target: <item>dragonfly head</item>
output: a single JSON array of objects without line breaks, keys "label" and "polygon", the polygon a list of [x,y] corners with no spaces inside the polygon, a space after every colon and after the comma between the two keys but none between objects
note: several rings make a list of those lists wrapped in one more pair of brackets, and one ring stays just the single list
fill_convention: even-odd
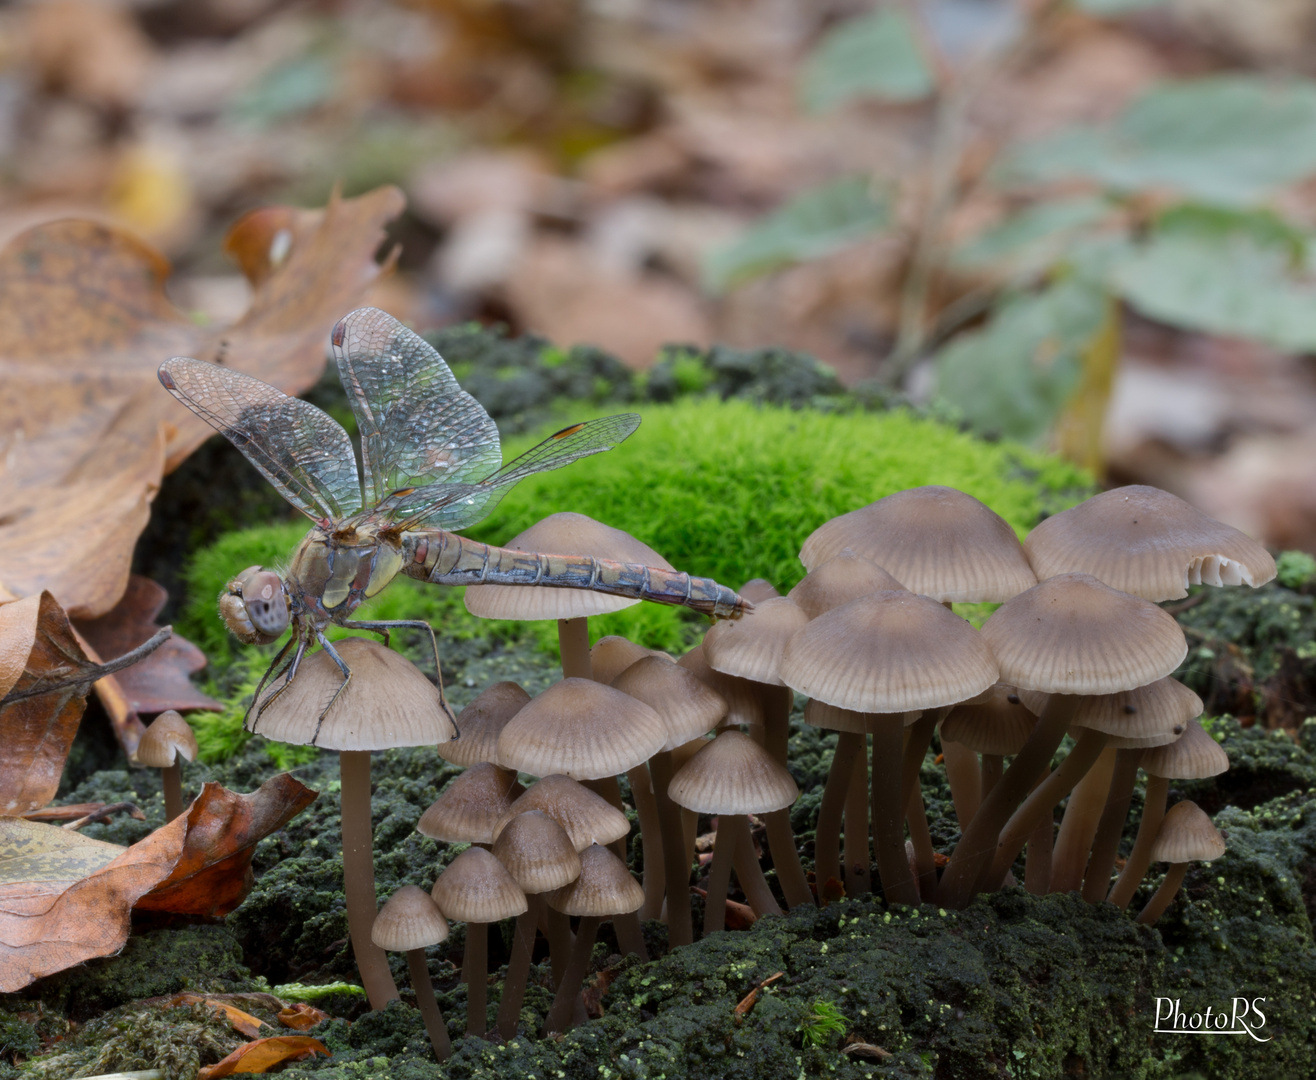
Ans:
[{"label": "dragonfly head", "polygon": [[290,619],[287,591],[283,582],[275,572],[252,565],[229,581],[219,598],[220,614],[228,629],[244,644],[269,644],[278,639],[288,628]]}]

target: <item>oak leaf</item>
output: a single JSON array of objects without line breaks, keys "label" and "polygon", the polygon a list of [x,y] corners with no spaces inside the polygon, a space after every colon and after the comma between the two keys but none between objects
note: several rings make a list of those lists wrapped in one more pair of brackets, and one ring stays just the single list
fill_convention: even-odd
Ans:
[{"label": "oak leaf", "polygon": [[[0,319],[7,328],[0,355],[0,514],[0,601],[51,590],[73,618],[95,618],[111,610],[126,588],[133,545],[145,524],[161,478],[211,434],[207,425],[160,390],[155,370],[170,355],[187,355],[227,364],[294,394],[312,386],[323,369],[326,333],[381,271],[374,257],[387,222],[402,210],[403,196],[387,186],[353,199],[333,198],[324,211],[291,213],[259,228],[240,222],[245,271],[258,282],[247,314],[229,328],[204,327],[172,306],[164,291],[170,265],[158,252],[121,230],[90,221],[68,220],[44,224],[19,235],[0,251]],[[263,260],[258,241],[268,234]]]},{"label": "oak leaf", "polygon": [[251,885],[250,858],[254,844],[287,821],[317,796],[285,772],[271,779],[252,794],[239,794],[208,782],[187,812],[127,849],[61,828],[17,818],[0,818],[0,992],[13,992],[39,978],[96,957],[115,953],[127,940],[133,906],[192,915],[222,915],[237,905]]}]

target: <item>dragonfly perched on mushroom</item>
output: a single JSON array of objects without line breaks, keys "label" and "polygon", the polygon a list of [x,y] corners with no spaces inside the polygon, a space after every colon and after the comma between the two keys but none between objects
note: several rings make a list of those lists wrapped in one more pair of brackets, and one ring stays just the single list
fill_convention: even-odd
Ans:
[{"label": "dragonfly perched on mushroom", "polygon": [[[716,618],[738,618],[750,605],[733,591],[712,580],[663,569],[582,556],[525,552],[483,544],[455,534],[483,519],[518,481],[615,447],[639,426],[638,414],[622,414],[570,425],[504,466],[496,423],[473,397],[462,390],[435,348],[382,310],[365,307],[344,317],[331,332],[332,351],[361,435],[361,475],[351,439],[341,425],[317,407],[236,370],[188,357],[170,358],[159,367],[159,380],[171,394],[229,439],[292,505],[314,522],[283,574],[255,565],[230,580],[220,598],[221,617],[243,643],[272,644],[291,627],[294,632],[268,668],[253,699],[252,731],[263,709],[293,682],[308,647],[317,642],[343,672],[343,682],[320,716],[322,720],[352,676],[324,632],[331,625],[380,633],[387,645],[390,629],[413,628],[428,633],[438,670],[439,654],[433,629],[426,621],[354,621],[353,612],[400,573],[437,585],[494,584],[570,587],[688,607]],[[284,681],[262,700],[264,685],[282,676]]]}]

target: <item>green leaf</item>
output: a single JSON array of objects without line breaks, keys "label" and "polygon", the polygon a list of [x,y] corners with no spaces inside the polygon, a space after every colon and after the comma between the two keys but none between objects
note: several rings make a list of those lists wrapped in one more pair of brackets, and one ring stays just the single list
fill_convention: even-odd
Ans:
[{"label": "green leaf", "polygon": [[951,254],[951,266],[965,270],[1001,269],[1018,274],[1036,273],[1057,261],[1076,238],[1112,215],[1112,205],[1107,199],[1094,197],[1080,197],[1036,203],[985,231]]},{"label": "green leaf", "polygon": [[1046,432],[1081,380],[1083,353],[1101,331],[1105,314],[1105,291],[1087,279],[1069,278],[1039,293],[1009,300],[999,308],[985,328],[960,335],[935,357],[939,396],[957,408],[967,423],[978,433],[1033,442]]},{"label": "green leaf", "polygon": [[879,11],[872,14],[849,19],[832,29],[820,42],[805,62],[800,85],[800,95],[805,108],[815,113],[838,106],[857,98],[869,97],[889,101],[915,101],[928,96],[934,88],[933,75],[921,52],[916,33],[908,18],[898,11]]},{"label": "green leaf", "polygon": [[1144,315],[1179,328],[1229,336],[1253,338],[1290,351],[1316,350],[1316,287],[1293,274],[1292,251],[1283,245],[1264,242],[1244,231],[1222,234],[1176,229],[1156,234],[1113,268],[1110,282],[1117,293]]},{"label": "green leaf", "polygon": [[1033,183],[1086,178],[1121,192],[1167,189],[1210,203],[1231,206],[1254,205],[1271,191],[1316,173],[1316,82],[1296,79],[1274,82],[1242,75],[1230,75],[1158,86],[1138,100],[1109,128],[1078,128],[1018,150],[1002,166],[997,177],[1007,183]]},{"label": "green leaf", "polygon": [[710,288],[721,291],[755,277],[794,263],[826,255],[864,239],[885,227],[889,219],[889,207],[886,200],[874,198],[869,180],[863,177],[846,177],[805,192],[752,226],[735,243],[712,254],[705,264],[705,279]]}]

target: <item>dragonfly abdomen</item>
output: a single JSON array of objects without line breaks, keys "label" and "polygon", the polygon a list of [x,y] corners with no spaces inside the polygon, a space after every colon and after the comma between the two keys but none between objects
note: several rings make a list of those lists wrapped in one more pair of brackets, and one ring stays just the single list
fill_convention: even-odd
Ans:
[{"label": "dragonfly abdomen", "polygon": [[403,572],[434,584],[457,585],[497,584],[502,585],[535,585],[585,589],[626,597],[686,607],[717,618],[739,618],[746,610],[746,602],[733,591],[709,578],[694,577],[683,572],[579,555],[562,555],[521,551],[479,543],[442,530],[406,534],[403,545],[410,554]]}]

